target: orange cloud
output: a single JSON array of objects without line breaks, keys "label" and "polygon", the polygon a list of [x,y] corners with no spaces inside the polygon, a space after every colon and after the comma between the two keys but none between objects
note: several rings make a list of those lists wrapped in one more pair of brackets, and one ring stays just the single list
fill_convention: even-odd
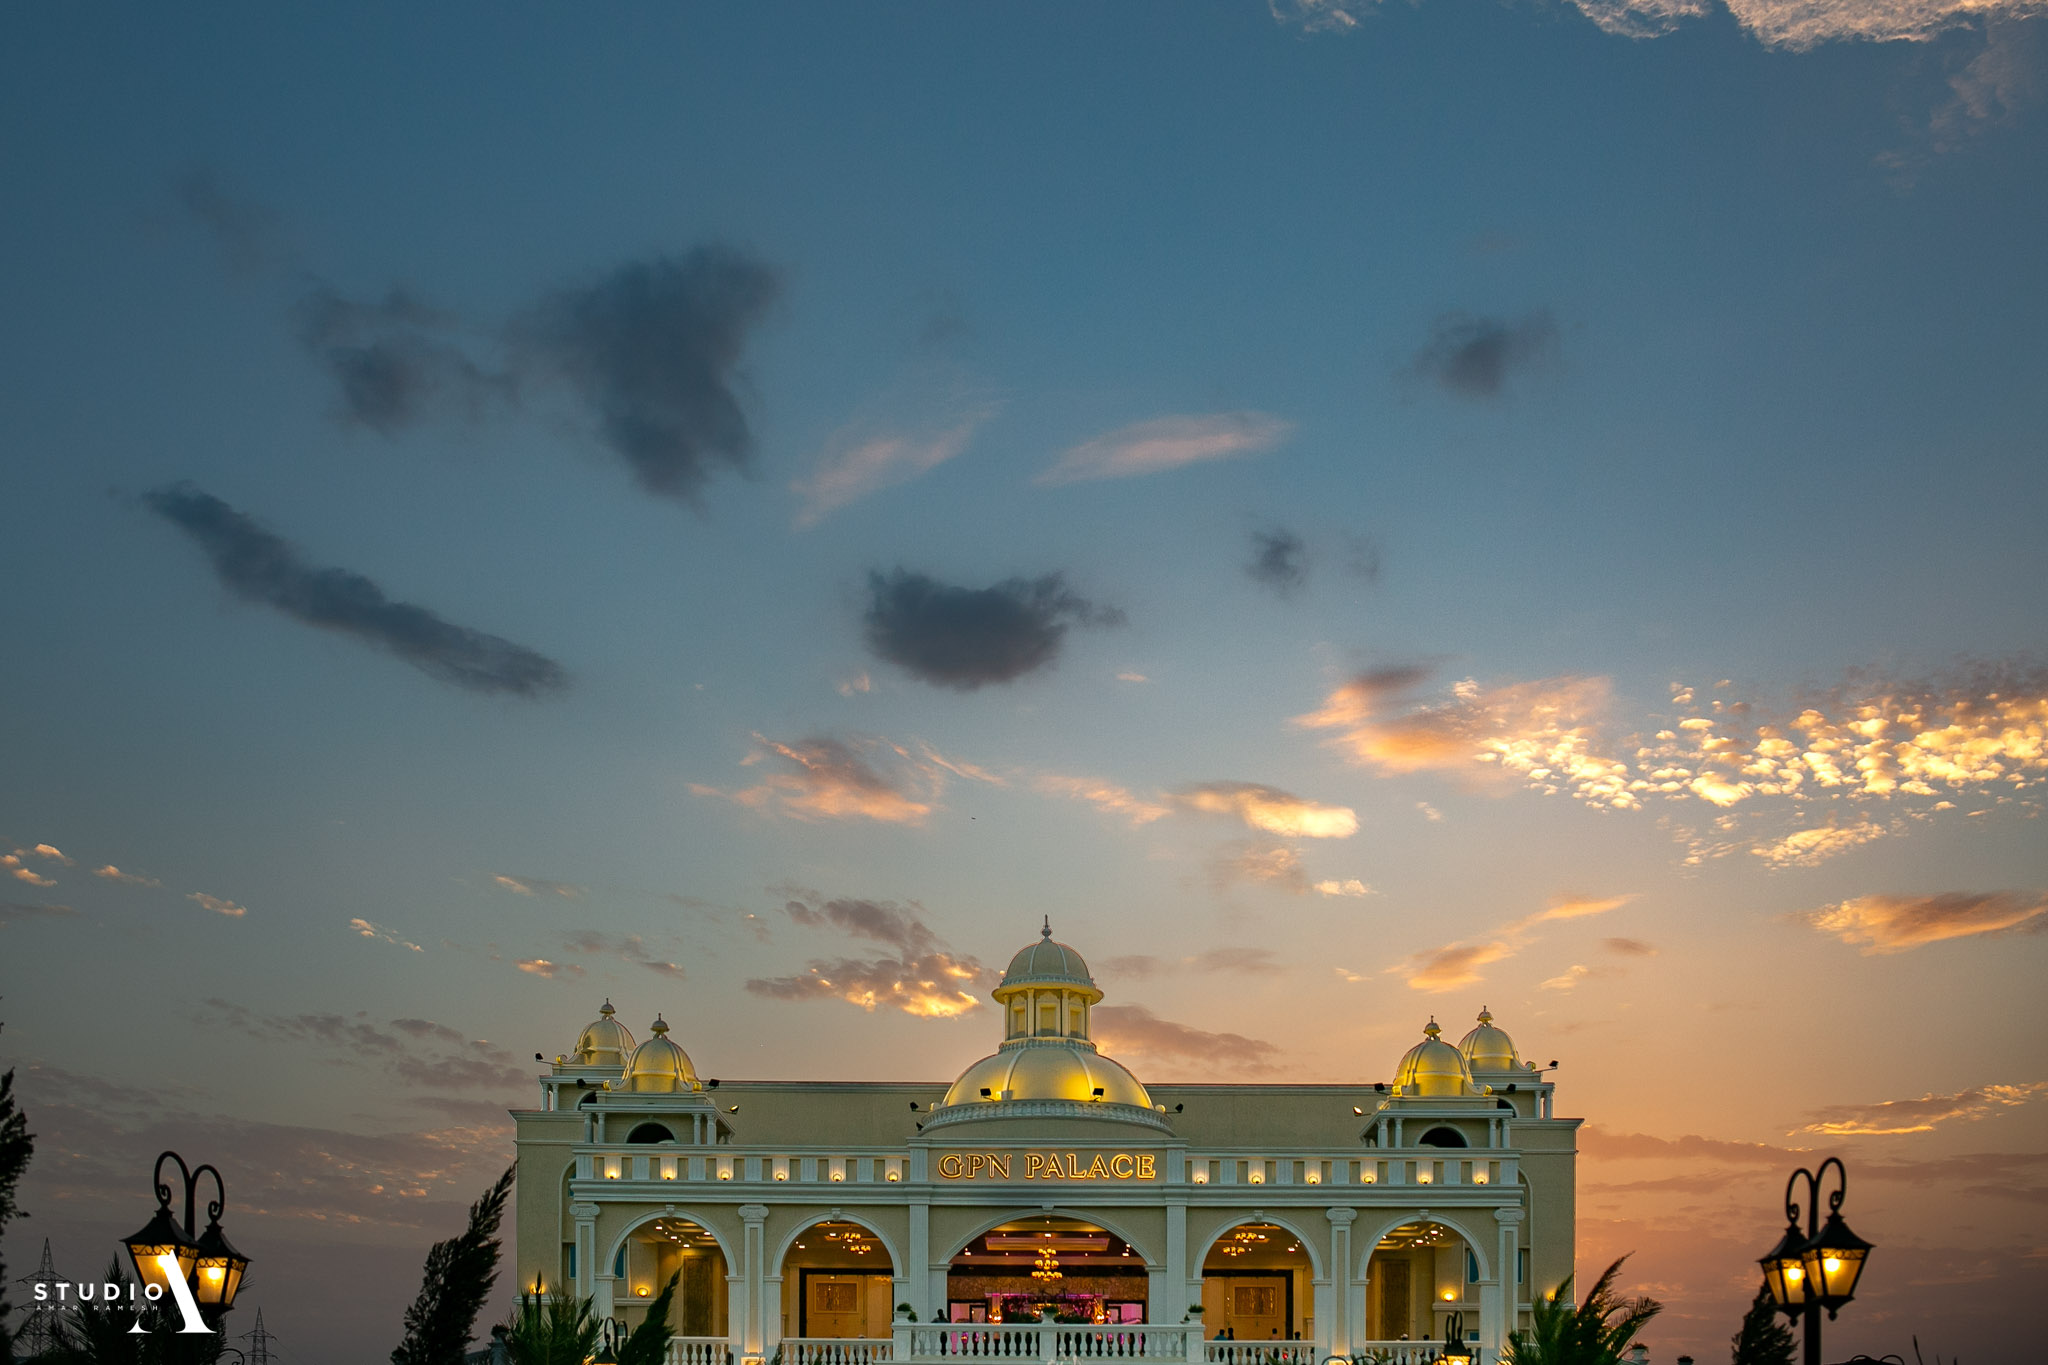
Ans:
[{"label": "orange cloud", "polygon": [[107,864],[94,871],[93,876],[123,884],[150,887],[160,887],[163,883],[158,879],[124,872],[114,865]]},{"label": "orange cloud", "polygon": [[[1583,918],[1610,912],[1636,899],[1633,894],[1609,897],[1558,895],[1543,909],[1502,926],[1489,941],[1454,943],[1413,956],[1408,983],[1411,988],[1438,993],[1465,988],[1484,979],[1479,969],[1512,956],[1528,944],[1537,926],[1550,922]],[[1569,989],[1594,970],[1576,966],[1564,976],[1540,983],[1546,989]]]},{"label": "orange cloud", "polygon": [[1325,805],[1272,787],[1245,782],[1225,781],[1200,784],[1175,793],[1171,799],[1183,809],[1235,817],[1254,830],[1290,837],[1317,838],[1346,838],[1356,833],[1359,825],[1354,811],[1347,807]]},{"label": "orange cloud", "polygon": [[585,894],[585,889],[579,886],[544,879],[496,874],[491,878],[494,885],[521,896],[552,895],[567,899],[577,899]]},{"label": "orange cloud", "polygon": [[1138,797],[1123,787],[1095,778],[1047,774],[1034,779],[1033,788],[1044,794],[1088,802],[1104,812],[1128,818],[1134,826],[1144,825],[1173,813],[1170,807]]},{"label": "orange cloud", "polygon": [[1831,1106],[1815,1112],[1814,1121],[1788,1134],[1811,1133],[1833,1136],[1870,1135],[1897,1135],[1932,1131],[1937,1124],[1953,1119],[1972,1121],[2021,1105],[2048,1092],[2048,1081],[2017,1085],[1994,1084],[1970,1088],[1946,1095],[1930,1093],[1916,1099],[1884,1101],[1865,1105]]},{"label": "orange cloud", "polygon": [[1292,430],[1292,424],[1272,415],[1251,410],[1207,415],[1169,416],[1127,426],[1071,448],[1035,481],[1041,485],[1056,485],[1079,481],[1124,478],[1167,471],[1194,463],[1218,460],[1265,450],[1281,442]]},{"label": "orange cloud", "polygon": [[246,907],[233,902],[212,896],[205,893],[195,892],[189,894],[186,898],[213,912],[232,918],[240,918],[246,915]]},{"label": "orange cloud", "polygon": [[846,741],[822,736],[786,743],[755,734],[756,748],[742,763],[746,765],[768,764],[774,768],[753,786],[731,792],[695,783],[689,789],[697,795],[722,797],[750,809],[769,810],[804,820],[867,819],[883,823],[921,825],[932,812],[948,773],[995,781],[979,769],[947,762],[931,751],[913,756],[905,747],[875,740]]},{"label": "orange cloud", "polygon": [[580,978],[585,975],[584,969],[578,965],[558,963],[544,958],[517,959],[514,964],[518,971],[549,980],[571,980]]},{"label": "orange cloud", "polygon": [[1805,917],[1816,929],[1838,936],[1844,943],[1863,944],[1865,954],[1889,954],[1950,939],[2015,931],[2039,932],[2048,929],[2048,894],[2004,891],[1985,893],[1946,893],[1922,896],[1869,895],[1844,901],[1810,913]]},{"label": "orange cloud", "polygon": [[1264,1065],[1278,1056],[1280,1050],[1270,1042],[1230,1032],[1211,1032],[1159,1017],[1143,1006],[1097,1006],[1090,1015],[1096,1040],[1107,1053],[1150,1059],[1171,1069],[1175,1063],[1193,1064],[1199,1076],[1212,1068],[1241,1071]]},{"label": "orange cloud", "polygon": [[837,960],[811,963],[804,973],[778,978],[748,980],[744,988],[755,994],[783,1000],[840,999],[872,1012],[882,1004],[922,1018],[951,1018],[979,1007],[980,999],[971,989],[983,972],[978,962],[937,950],[917,957]]}]

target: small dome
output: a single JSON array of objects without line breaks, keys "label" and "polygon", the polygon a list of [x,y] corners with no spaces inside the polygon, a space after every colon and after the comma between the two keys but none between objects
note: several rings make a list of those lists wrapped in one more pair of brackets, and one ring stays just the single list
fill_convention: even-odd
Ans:
[{"label": "small dome", "polygon": [[942,1101],[946,1105],[970,1105],[985,1099],[1096,1101],[1151,1109],[1154,1103],[1143,1085],[1122,1065],[1094,1050],[1092,1046],[1049,1041],[1027,1045],[1009,1045],[969,1067],[953,1084]]},{"label": "small dome", "polygon": [[1094,988],[1094,983],[1084,958],[1070,946],[1052,940],[1048,915],[1040,940],[1019,951],[1013,958],[997,989],[1030,984],[1068,984]]},{"label": "small dome", "polygon": [[624,1077],[623,1089],[634,1092],[671,1093],[699,1089],[700,1085],[690,1059],[682,1048],[667,1038],[668,1025],[658,1016],[651,1026],[651,1037],[634,1051]]},{"label": "small dome", "polygon": [[1510,1036],[1493,1025],[1493,1015],[1483,1006],[1477,1018],[1479,1024],[1460,1041],[1459,1050],[1471,1070],[1492,1072],[1519,1069],[1520,1063],[1518,1053]]},{"label": "small dome", "polygon": [[1400,1061],[1395,1080],[1396,1086],[1405,1094],[1412,1085],[1414,1094],[1429,1097],[1476,1094],[1465,1058],[1458,1049],[1440,1039],[1441,1030],[1432,1017],[1424,1030],[1425,1039],[1407,1052]]},{"label": "small dome", "polygon": [[623,1067],[635,1048],[635,1041],[629,1030],[614,1018],[614,1009],[607,998],[601,1009],[599,1019],[586,1026],[580,1033],[569,1061],[588,1066]]}]

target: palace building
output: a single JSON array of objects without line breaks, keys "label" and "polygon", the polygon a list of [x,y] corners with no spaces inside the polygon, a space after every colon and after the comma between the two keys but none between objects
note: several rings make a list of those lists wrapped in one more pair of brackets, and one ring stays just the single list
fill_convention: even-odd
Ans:
[{"label": "palace building", "polygon": [[1553,1114],[1553,1085],[1486,1012],[1455,1047],[1432,1020],[1385,1080],[1340,1084],[1146,1084],[1096,1047],[1089,1013],[1104,996],[1081,956],[1048,929],[1015,956],[993,994],[1003,1024],[1000,1045],[949,1083],[705,1079],[659,1017],[639,1043],[609,1004],[540,1080],[540,1107],[517,1112],[517,1274],[522,1291],[559,1289],[594,1298],[598,1312],[632,1325],[673,1275],[671,1365],[855,1365],[996,1356],[1045,1361],[1116,1355],[1215,1365],[1308,1365],[1334,1353],[1402,1363],[1432,1359],[1449,1334],[1490,1364],[1539,1292],[1573,1273],[1576,1119]]}]

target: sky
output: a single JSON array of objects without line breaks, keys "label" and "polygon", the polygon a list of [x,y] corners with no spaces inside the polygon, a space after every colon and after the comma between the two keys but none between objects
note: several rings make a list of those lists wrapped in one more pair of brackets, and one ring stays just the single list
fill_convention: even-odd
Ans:
[{"label": "sky", "polygon": [[425,1252],[504,1165],[536,1053],[563,1052],[608,995],[637,1034],[660,1012],[706,1076],[947,1080],[996,1041],[988,989],[1045,916],[1094,966],[1103,1046],[1147,1080],[1380,1082],[1433,1014],[1454,1037],[1487,1005],[1581,1117],[1579,1269],[1631,1252],[1622,1284],[1668,1305],[1646,1335],[1657,1358],[1724,1359],[1794,1167],[1844,1157],[1850,1225],[1879,1246],[1829,1349],[1987,1355],[2048,1328],[2048,1071],[2041,1042],[2047,915],[2047,303],[2048,7],[2037,0],[1217,0],[1216,4],[627,7],[11,8],[0,18],[0,462],[7,625],[0,651],[0,1051],[40,1140],[4,1259],[88,1278],[149,1210],[148,1163],[166,1145],[228,1171],[229,1233],[256,1259],[235,1331],[261,1307],[287,1361],[323,1365],[387,1354]]}]

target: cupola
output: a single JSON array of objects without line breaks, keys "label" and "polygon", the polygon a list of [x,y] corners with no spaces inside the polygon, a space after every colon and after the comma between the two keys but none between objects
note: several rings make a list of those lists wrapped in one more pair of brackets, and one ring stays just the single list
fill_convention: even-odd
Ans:
[{"label": "cupola", "polygon": [[1518,1053],[1511,1037],[1502,1030],[1493,1026],[1493,1017],[1487,1008],[1483,1007],[1477,1018],[1477,1026],[1462,1039],[1458,1048],[1471,1072],[1496,1072],[1522,1069]]},{"label": "cupola", "polygon": [[651,1026],[651,1036],[633,1052],[621,1084],[622,1090],[639,1093],[672,1093],[696,1091],[702,1088],[689,1057],[681,1047],[668,1039],[669,1026],[658,1016]]},{"label": "cupola", "polygon": [[1424,1030],[1424,1040],[1410,1049],[1401,1059],[1395,1076],[1395,1085],[1399,1094],[1432,1097],[1476,1095],[1482,1092],[1473,1083],[1466,1059],[1459,1049],[1440,1040],[1441,1029],[1432,1016]]},{"label": "cupola", "polygon": [[567,1059],[571,1064],[595,1067],[623,1067],[635,1048],[635,1041],[629,1030],[615,1018],[615,1010],[607,998],[600,1011],[600,1017],[585,1027],[579,1035],[574,1049]]}]

